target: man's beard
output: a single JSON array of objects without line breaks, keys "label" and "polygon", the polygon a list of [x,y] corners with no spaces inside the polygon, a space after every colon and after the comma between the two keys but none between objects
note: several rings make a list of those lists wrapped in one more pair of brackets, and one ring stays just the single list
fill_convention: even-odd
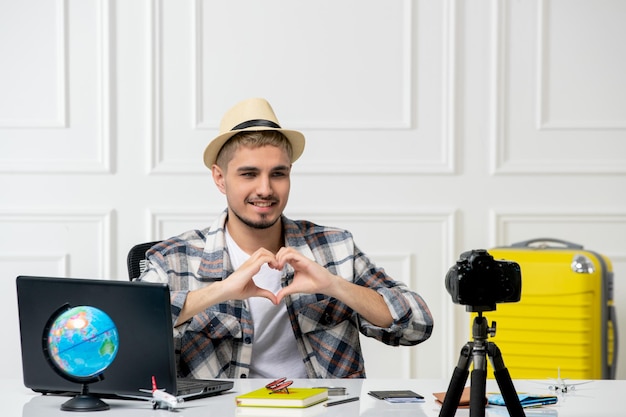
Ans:
[{"label": "man's beard", "polygon": [[262,219],[259,221],[253,221],[245,218],[241,216],[235,211],[231,209],[234,215],[243,223],[247,226],[251,228],[260,230],[267,229],[271,227],[277,223],[280,218],[280,216],[273,220],[264,219],[262,215]]}]

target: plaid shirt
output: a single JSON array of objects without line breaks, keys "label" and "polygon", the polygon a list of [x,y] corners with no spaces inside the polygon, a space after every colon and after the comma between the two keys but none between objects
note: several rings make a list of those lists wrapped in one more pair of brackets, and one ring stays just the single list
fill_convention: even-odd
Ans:
[{"label": "plaid shirt", "polygon": [[[282,217],[286,246],[293,247],[302,254],[327,268],[330,272],[356,284],[372,288],[382,295],[393,317],[393,323],[388,329],[372,325],[339,300],[320,294],[295,294],[284,298],[293,330],[309,378],[332,378],[365,377],[364,361],[359,342],[359,332],[393,346],[418,344],[429,338],[433,328],[432,315],[423,299],[401,282],[392,280],[381,268],[377,268],[356,246],[350,232],[321,226],[305,221],[294,221]],[[179,353],[178,372],[181,376],[192,376],[198,378],[236,378],[248,376],[254,335],[251,313],[245,300],[232,300],[212,306],[174,329],[175,345]],[[172,319],[174,324],[184,304],[188,292],[227,278],[233,272],[225,239],[226,210],[211,227],[203,230],[194,230],[164,241],[147,251],[148,268],[139,279],[143,281],[168,282],[171,291]],[[283,271],[281,286],[288,286],[293,279],[294,271],[288,264]]]}]

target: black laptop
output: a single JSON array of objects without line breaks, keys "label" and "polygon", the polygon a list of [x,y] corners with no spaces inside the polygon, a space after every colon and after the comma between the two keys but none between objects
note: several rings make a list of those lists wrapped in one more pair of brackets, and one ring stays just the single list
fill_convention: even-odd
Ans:
[{"label": "black laptop", "polygon": [[43,350],[44,331],[55,312],[64,307],[91,306],[102,311],[111,318],[117,328],[119,341],[117,352],[113,361],[103,372],[103,380],[89,384],[89,392],[104,397],[123,397],[127,395],[141,395],[139,389],[151,389],[153,375],[159,387],[174,395],[198,394],[185,399],[218,394],[231,389],[234,381],[186,379],[176,378],[176,370],[169,289],[165,284],[108,280],[20,276],[16,278],[21,340],[23,375],[25,386],[37,392],[48,394],[72,395],[81,392],[81,385],[63,378],[47,360]]}]

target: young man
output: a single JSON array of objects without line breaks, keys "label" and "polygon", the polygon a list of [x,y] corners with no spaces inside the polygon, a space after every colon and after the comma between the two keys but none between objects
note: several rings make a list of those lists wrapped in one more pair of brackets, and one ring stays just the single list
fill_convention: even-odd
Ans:
[{"label": "young man", "polygon": [[283,217],[290,190],[290,175],[292,164],[304,151],[304,136],[299,132],[281,128],[267,100],[255,98],[243,101],[228,111],[222,119],[219,135],[209,143],[204,154],[204,163],[211,171],[216,186],[226,197],[228,207],[208,229],[190,231],[162,242],[148,251],[148,268],[139,280],[168,283],[172,292],[172,309],[175,339],[180,352],[179,375],[200,378],[240,378],[251,377],[328,378],[365,377],[364,363],[359,342],[359,332],[390,345],[415,345],[427,339],[432,332],[433,320],[425,301],[401,282],[395,281],[374,265],[356,246],[350,232]]}]

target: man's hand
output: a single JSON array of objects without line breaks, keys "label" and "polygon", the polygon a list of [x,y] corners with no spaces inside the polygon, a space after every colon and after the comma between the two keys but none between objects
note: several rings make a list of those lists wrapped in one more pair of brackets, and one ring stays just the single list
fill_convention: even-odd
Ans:
[{"label": "man's hand", "polygon": [[251,297],[263,297],[268,299],[274,304],[279,304],[276,295],[269,290],[258,287],[254,282],[253,278],[259,271],[262,265],[266,263],[274,262],[275,256],[271,251],[261,248],[254,252],[246,262],[226,279],[200,289],[189,292],[182,310],[178,317],[177,324],[181,324],[188,320],[195,315],[203,311],[210,306],[230,300],[242,300]]},{"label": "man's hand", "polygon": [[313,294],[318,293],[333,297],[343,302],[371,323],[381,327],[389,327],[393,320],[390,312],[382,296],[373,289],[355,284],[329,272],[327,269],[299,253],[294,248],[284,247],[277,252],[275,261],[268,263],[270,267],[281,270],[288,263],[294,268],[294,278],[291,284],[281,289],[277,294],[277,302],[281,302],[283,298],[290,294],[301,293]]},{"label": "man's hand", "polygon": [[279,270],[282,270],[286,264],[290,264],[293,268],[295,272],[293,282],[288,286],[283,288],[276,294],[277,298],[277,302],[281,302],[285,296],[297,293],[305,293],[310,294],[319,293],[333,296],[334,287],[340,278],[332,274],[325,268],[301,254],[294,249],[289,247],[283,247],[277,253],[274,261],[268,263],[269,267]]},{"label": "man's hand", "polygon": [[[226,279],[189,293],[182,311],[179,316],[177,323],[183,323],[194,315],[200,313],[209,306],[229,300],[242,300],[251,297],[263,297],[275,304],[280,303],[286,296],[297,293],[316,294],[324,294],[342,301],[371,323],[383,327],[391,326],[392,318],[390,312],[381,295],[372,289],[355,284],[331,273],[327,269],[289,247],[283,247],[274,255],[271,251],[261,248],[254,252],[246,262]],[[253,278],[266,262],[271,269],[282,270],[287,263],[294,269],[294,278],[290,285],[284,287],[276,294],[255,284]]]},{"label": "man's hand", "polygon": [[263,297],[268,299],[274,304],[279,304],[276,295],[269,290],[258,287],[254,282],[253,278],[260,270],[263,264],[267,263],[271,268],[275,258],[273,253],[263,248],[261,248],[256,251],[235,271],[225,280],[220,282],[222,287],[223,301],[230,300],[242,300],[251,297]]}]

